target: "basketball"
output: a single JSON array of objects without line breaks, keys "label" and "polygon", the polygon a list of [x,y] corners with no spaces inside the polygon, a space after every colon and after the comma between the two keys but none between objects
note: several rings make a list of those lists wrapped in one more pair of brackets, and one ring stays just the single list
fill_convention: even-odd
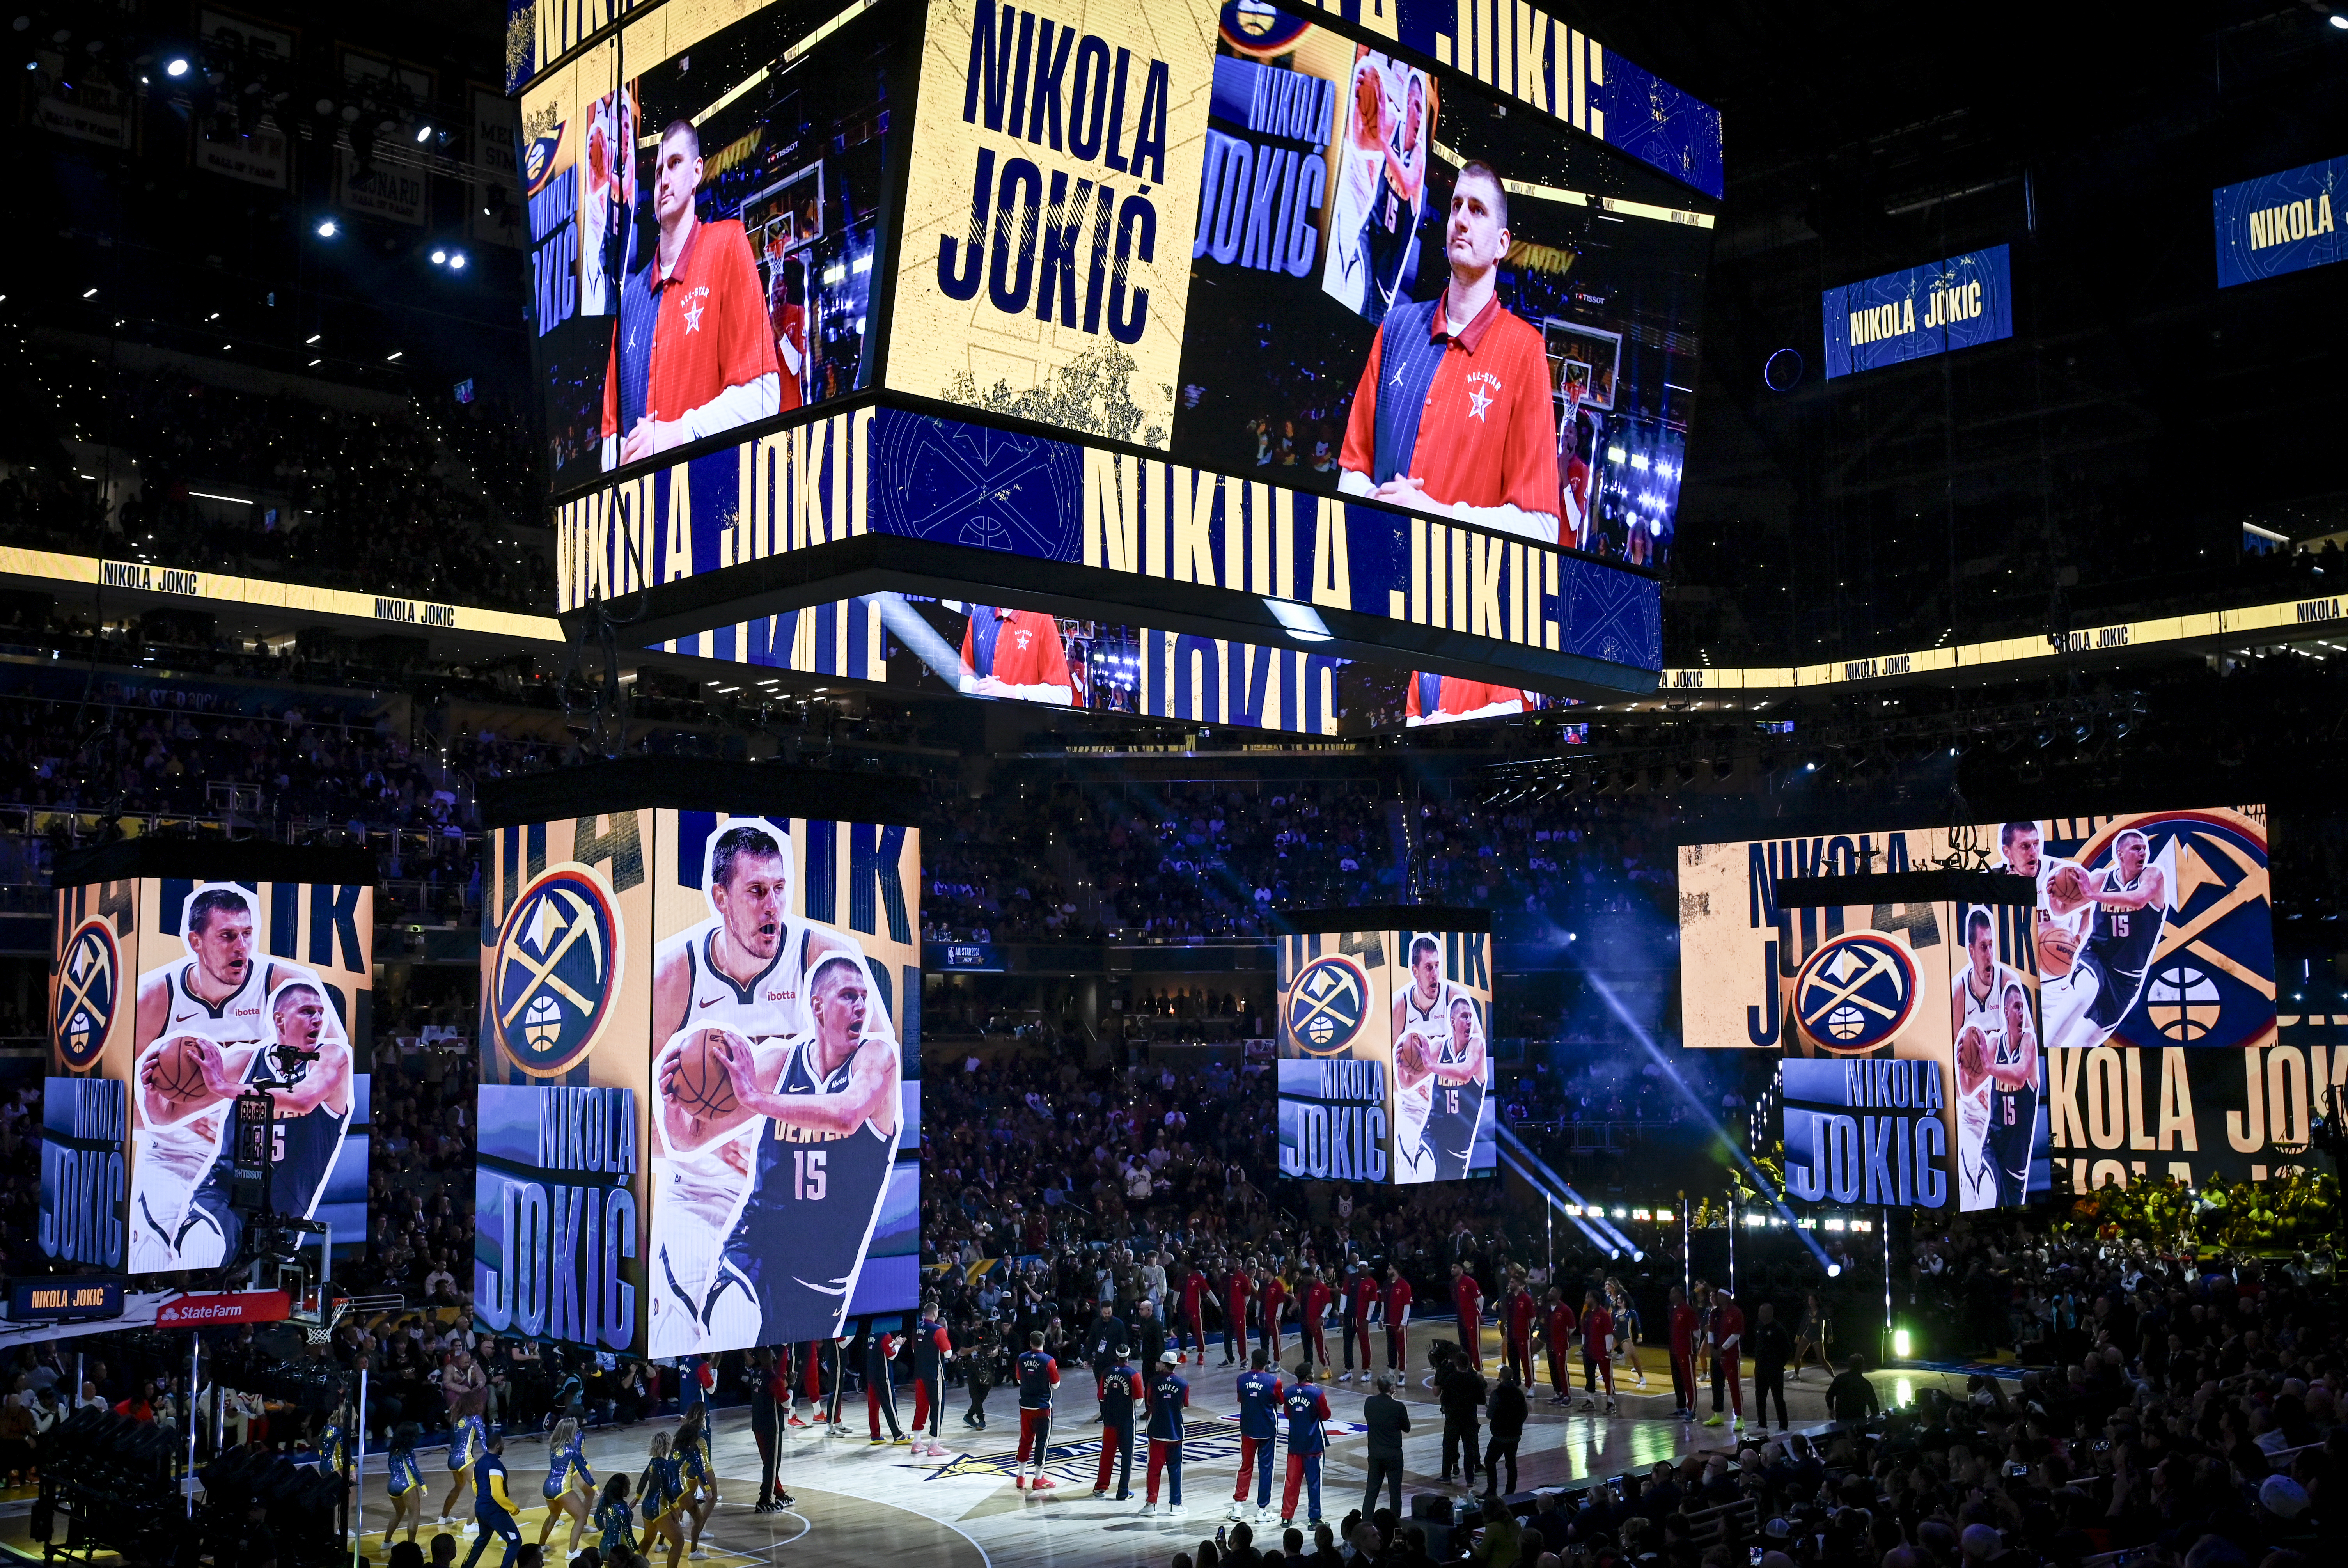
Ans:
[{"label": "basketball", "polygon": [[722,1117],[736,1110],[739,1104],[725,1065],[712,1048],[726,1038],[740,1039],[724,1027],[714,1026],[694,1030],[680,1047],[668,1086],[673,1100],[693,1116],[705,1118]]},{"label": "basketball", "polygon": [[1977,1076],[1985,1070],[1985,1038],[1979,1026],[1968,1025],[1960,1037],[1957,1047],[1957,1061],[1962,1070],[1969,1076]]},{"label": "basketball", "polygon": [[1384,90],[1382,77],[1374,67],[1365,66],[1357,69],[1354,85],[1355,110],[1357,125],[1363,136],[1373,138],[1378,133],[1382,119]]},{"label": "basketball", "polygon": [[2047,886],[2050,895],[2061,903],[2076,906],[2085,896],[2085,875],[2076,865],[2064,865],[2050,877]]},{"label": "basketball", "polygon": [[1413,1078],[1423,1076],[1429,1070],[1426,1047],[1423,1038],[1416,1034],[1405,1036],[1395,1049],[1397,1067]]},{"label": "basketball", "polygon": [[2037,945],[2040,973],[2046,978],[2060,978],[2068,975],[2073,968],[2079,944],[2077,934],[2069,929],[2056,927],[2042,930]]},{"label": "basketball", "polygon": [[173,1099],[190,1099],[204,1097],[205,1088],[201,1061],[205,1039],[196,1035],[180,1035],[166,1039],[157,1050],[148,1078],[149,1085],[158,1093]]}]

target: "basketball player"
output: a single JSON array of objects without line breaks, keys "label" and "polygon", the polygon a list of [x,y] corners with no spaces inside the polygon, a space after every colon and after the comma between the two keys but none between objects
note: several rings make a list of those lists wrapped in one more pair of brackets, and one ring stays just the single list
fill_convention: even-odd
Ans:
[{"label": "basketball player", "polygon": [[1579,411],[1578,397],[1568,400],[1566,415],[1560,422],[1559,464],[1560,475],[1560,511],[1562,542],[1586,551],[1592,548],[1593,525],[1588,511],[1592,475],[1589,461],[1582,455],[1589,418]]},{"label": "basketball player", "polygon": [[1406,691],[1405,727],[1413,727],[1523,713],[1527,706],[1522,689],[1423,672],[1413,672]]},{"label": "basketball player", "polygon": [[804,386],[808,366],[807,310],[804,303],[806,269],[803,261],[796,257],[784,262],[772,277],[768,311],[769,324],[774,335],[779,370],[779,412],[790,412],[805,406]]},{"label": "basketball player", "polygon": [[1058,621],[1048,614],[972,604],[960,655],[972,673],[963,685],[964,694],[1071,706],[1075,699],[1074,684]]},{"label": "basketball player", "polygon": [[1381,92],[1380,176],[1364,227],[1360,249],[1367,265],[1365,295],[1360,313],[1374,325],[1383,322],[1396,299],[1416,235],[1426,175],[1427,120],[1426,79],[1420,72],[1391,66],[1406,77],[1405,111],[1396,120],[1389,95]]},{"label": "basketball player", "polygon": [[1962,1187],[1960,1210],[1966,1212],[1996,1206],[1993,1162],[1988,1139],[1991,1127],[1990,1064],[1997,1056],[2005,1026],[2003,995],[2009,985],[2018,987],[2023,984],[2015,970],[1996,961],[1994,918],[1987,907],[1972,907],[1965,915],[1965,964],[1952,989],[1952,1034],[1959,1043],[1958,1161]]},{"label": "basketball player", "polygon": [[659,235],[652,259],[621,284],[618,325],[607,365],[601,426],[602,468],[606,471],[778,412],[781,402],[774,335],[749,240],[739,220],[699,221],[694,204],[705,170],[697,130],[689,120],[676,119],[663,130],[655,159],[654,203]]},{"label": "basketball player", "polygon": [[[705,1050],[724,1068],[736,1103],[731,1110],[710,1115],[705,1097],[696,1112],[678,1091],[679,1057],[667,1053],[659,1084],[664,1141],[685,1153],[753,1128],[754,1163],[714,1279],[696,1295],[672,1272],[657,1283],[716,1346],[731,1347],[834,1335],[845,1315],[893,1168],[901,1130],[901,1057],[894,1039],[867,1032],[868,975],[857,958],[836,953],[819,963],[808,981],[811,1034],[750,1041],[728,1032]],[[679,1254],[664,1244],[664,1266]]]},{"label": "basketball player", "polygon": [[1448,1005],[1449,1029],[1434,1057],[1431,1108],[1424,1128],[1424,1142],[1436,1168],[1436,1181],[1464,1180],[1472,1162],[1485,1095],[1486,1063],[1484,1044],[1472,999],[1463,993],[1454,995]]},{"label": "basketball player", "polygon": [[1369,297],[1370,259],[1366,245],[1371,211],[1384,183],[1393,115],[1386,56],[1365,51],[1354,63],[1347,125],[1336,143],[1337,160],[1331,206],[1328,254],[1324,264],[1323,289],[1356,314],[1364,313]]},{"label": "basketball player", "polygon": [[2039,1048],[2024,985],[2017,979],[2005,984],[2003,995],[2003,1024],[1988,1065],[1993,1086],[1988,1142],[1998,1207],[2018,1208],[2026,1205],[2039,1089]]},{"label": "basketball player", "polygon": [[[654,1038],[666,1041],[654,1063],[653,1082],[664,1108],[673,1106],[676,1071],[689,1041],[705,1028],[721,1027],[741,1042],[771,1042],[778,1048],[814,1034],[807,977],[829,957],[864,958],[852,936],[791,914],[794,861],[788,834],[764,819],[736,819],[726,823],[708,843],[704,885],[713,915],[663,942],[654,958]],[[662,1215],[656,1246],[650,1354],[664,1357],[757,1343],[747,1339],[713,1346],[699,1310],[709,1302],[727,1236],[736,1222],[752,1181],[752,1119],[743,1119],[734,1137],[705,1136],[689,1149],[665,1141],[654,1150],[654,1183]],[[862,1027],[895,1060],[897,1046],[885,1009],[871,1009]],[[765,1343],[830,1338],[832,1319],[798,1334],[767,1333]]]},{"label": "basketball player", "polygon": [[1433,1109],[1434,1087],[1433,1051],[1425,1037],[1415,1031],[1396,1040],[1393,1054],[1394,1105],[1392,1150],[1392,1181],[1398,1185],[1433,1181],[1436,1178],[1436,1161],[1426,1143],[1426,1128]]},{"label": "basketball player", "polygon": [[[138,996],[137,1125],[129,1267],[133,1274],[214,1266],[232,1260],[239,1226],[227,1206],[226,1145],[233,1099],[248,1086],[267,1082],[277,1096],[271,1202],[278,1212],[311,1215],[330,1172],[352,1109],[350,1042],[314,971],[254,953],[255,910],[249,892],[232,883],[199,884],[184,903],[180,929],[190,954],[141,975]],[[292,1083],[278,1084],[267,1049],[282,1040],[321,1055]]]},{"label": "basketball player", "polygon": [[2042,832],[2034,821],[2007,821],[2000,830],[2004,868],[2011,873],[2034,877],[2037,890],[2034,945],[2041,983],[2039,998],[2045,1039],[2061,1044],[2073,1023],[2092,1003],[2096,994],[2093,977],[2075,963],[2093,917],[2085,870],[2074,861],[2044,855]]},{"label": "basketball player", "polygon": [[1555,407],[1542,334],[1503,306],[1497,293],[1497,267],[1510,247],[1505,190],[1491,166],[1471,160],[1455,177],[1446,241],[1450,279],[1435,299],[1396,304],[1378,329],[1350,407],[1338,490],[1553,544],[1559,543],[1560,484]]},{"label": "basketball player", "polygon": [[2136,1004],[2168,907],[2168,879],[2161,866],[2150,863],[2149,840],[2140,830],[2127,828],[2114,840],[2113,863],[2088,878],[2088,892],[2094,904],[2093,924],[2079,965],[2094,992],[2085,1012],[2072,1019],[2068,1034],[2050,1038],[2062,1047],[2093,1047],[2104,1044]]}]

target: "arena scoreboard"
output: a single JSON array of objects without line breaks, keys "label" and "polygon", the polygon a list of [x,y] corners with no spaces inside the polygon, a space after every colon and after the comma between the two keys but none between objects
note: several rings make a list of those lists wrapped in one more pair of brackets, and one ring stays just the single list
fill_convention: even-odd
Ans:
[{"label": "arena scoreboard", "polygon": [[[2240,1179],[2303,1156],[2312,1109],[2348,1059],[2279,1038],[2266,810],[2240,806],[2003,821],[1948,829],[1838,833],[1680,848],[1682,1011],[1686,1046],[1781,1050],[1787,1191],[1798,1199],[1971,1210],[2021,1206],[2047,1192],[2165,1177]],[[1786,880],[1921,872],[1951,859],[2027,880],[2026,901],[1895,896],[1797,908],[1778,896]]]},{"label": "arena scoreboard", "polygon": [[239,1190],[238,1103],[265,1088],[274,1101],[252,1149],[273,1212],[324,1224],[324,1244],[363,1249],[366,1233],[375,863],[369,852],[260,844],[206,844],[138,839],[65,854],[56,867],[38,1231],[40,1253],[59,1265],[148,1276],[217,1269],[235,1260],[256,1192]]},{"label": "arena scoreboard", "polygon": [[1283,913],[1277,944],[1277,1090],[1281,1172],[1289,1177],[1413,1184],[1492,1176],[1497,1169],[1495,1099],[1488,1044],[1493,998],[1489,915],[1478,910],[1397,905]]},{"label": "arena scoreboard", "polygon": [[860,0],[850,5],[721,3],[606,15],[582,32],[536,6],[519,67],[543,447],[566,614],[622,602],[638,645],[713,658],[729,639],[773,647],[784,616],[840,611],[841,677],[871,679],[901,639],[873,602],[882,594],[1071,619],[1241,650],[1379,665],[1397,696],[1414,674],[1517,695],[1442,707],[1432,686],[1422,720],[1508,702],[1653,690],[1660,664],[1660,573],[1671,557],[1719,181],[1717,115],[1530,7],[1282,5],[1270,0]]},{"label": "arena scoreboard", "polygon": [[474,1315],[477,1329],[661,1357],[831,1338],[849,1318],[917,1305],[920,1137],[918,790],[904,780],[803,774],[778,768],[633,759],[502,781],[481,791],[486,836],[481,943]]}]

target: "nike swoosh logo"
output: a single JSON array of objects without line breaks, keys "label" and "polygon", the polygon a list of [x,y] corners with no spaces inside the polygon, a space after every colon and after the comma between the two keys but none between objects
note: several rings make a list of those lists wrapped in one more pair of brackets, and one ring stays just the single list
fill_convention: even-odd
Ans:
[{"label": "nike swoosh logo", "polygon": [[174,1022],[190,1021],[196,1018],[199,1015],[174,1015]]},{"label": "nike swoosh logo", "polygon": [[715,1005],[721,999],[716,998],[699,999],[697,1006],[703,1008]]}]

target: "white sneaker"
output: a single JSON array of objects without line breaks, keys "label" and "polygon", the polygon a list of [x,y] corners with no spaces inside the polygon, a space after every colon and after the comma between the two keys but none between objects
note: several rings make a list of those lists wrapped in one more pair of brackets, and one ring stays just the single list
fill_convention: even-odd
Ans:
[{"label": "white sneaker", "polygon": [[1228,1521],[1236,1522],[1242,1521],[1244,1503],[1234,1500],[1228,1507],[1225,1517]]},{"label": "white sneaker", "polygon": [[1278,1514],[1276,1507],[1270,1505],[1265,1505],[1258,1511],[1254,1523],[1259,1526],[1268,1526],[1277,1523],[1284,1529],[1289,1522]]},{"label": "white sneaker", "polygon": [[1158,1515],[1160,1506],[1154,1501],[1145,1502],[1139,1511],[1142,1516],[1147,1517]]},{"label": "white sneaker", "polygon": [[697,1547],[690,1552],[689,1557],[694,1560],[705,1560],[709,1553],[705,1550]]},{"label": "white sneaker", "polygon": [[1167,1506],[1167,1517],[1176,1519],[1185,1517],[1187,1512],[1186,1505],[1179,1502],[1169,1502]]}]

